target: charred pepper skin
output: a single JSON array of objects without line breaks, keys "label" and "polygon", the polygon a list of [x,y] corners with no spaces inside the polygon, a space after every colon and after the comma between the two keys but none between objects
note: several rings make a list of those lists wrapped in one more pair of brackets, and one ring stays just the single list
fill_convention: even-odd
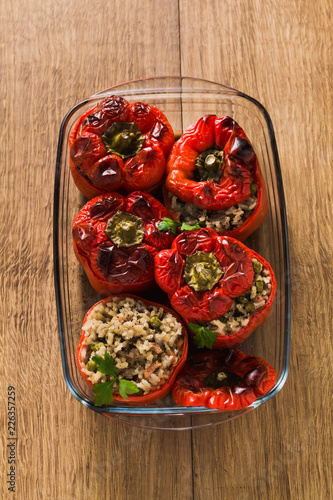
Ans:
[{"label": "charred pepper skin", "polygon": [[148,193],[134,192],[126,197],[118,193],[112,193],[100,195],[86,203],[74,219],[72,230],[75,255],[83,267],[92,287],[99,293],[103,295],[126,292],[133,293],[144,291],[152,286],[154,282],[154,256],[158,251],[170,247],[174,237],[170,232],[165,233],[158,230],[158,225],[163,217],[169,217],[168,213],[161,203]]},{"label": "charred pepper skin", "polygon": [[[253,212],[240,227],[230,230],[221,231],[220,235],[227,235],[243,241],[258,228],[265,218],[268,210],[268,199],[266,185],[255,153],[242,128],[231,118],[227,116],[219,118],[215,115],[206,115],[190,126],[173,146],[169,155],[166,168],[167,177],[164,188],[164,201],[166,207],[175,220],[179,221],[180,215],[171,208],[169,193],[176,195],[182,202],[190,203],[203,210],[224,210],[239,203],[243,202],[252,195],[251,186],[256,185],[257,204]],[[211,148],[216,151],[207,157],[205,151],[209,153]],[[199,160],[202,155],[206,158]]]},{"label": "charred pepper skin", "polygon": [[176,365],[173,366],[172,372],[168,380],[158,389],[152,390],[148,395],[128,395],[128,399],[123,398],[117,393],[114,394],[113,399],[114,402],[123,403],[130,405],[148,405],[165,397],[170,392],[176,378],[180,372],[186,361],[188,352],[188,340],[187,331],[182,321],[175,311],[172,310],[165,306],[131,294],[123,294],[115,295],[104,298],[100,301],[92,306],[86,314],[82,324],[81,337],[76,352],[76,361],[81,374],[84,379],[90,388],[93,389],[93,384],[88,380],[87,376],[83,371],[83,360],[85,345],[85,333],[84,326],[92,310],[99,304],[105,304],[115,298],[124,299],[128,297],[142,301],[147,307],[161,307],[167,312],[171,314],[182,324],[183,338],[182,352],[179,360]]},{"label": "charred pepper skin", "polygon": [[174,136],[173,131],[165,115],[155,106],[139,102],[130,103],[120,96],[110,96],[105,99],[82,115],[75,125],[69,139],[70,156],[69,160],[72,177],[76,185],[85,197],[90,199],[103,193],[122,190],[125,194],[137,190],[152,192],[160,186],[165,170],[167,156],[174,142]]},{"label": "charred pepper skin", "polygon": [[[222,316],[231,308],[234,299],[249,291],[253,283],[254,273],[252,259],[258,260],[263,267],[268,270],[271,281],[271,290],[268,298],[263,307],[251,313],[249,322],[237,332],[229,335],[219,335],[213,345],[214,349],[236,346],[243,341],[269,317],[276,292],[276,281],[274,273],[269,263],[258,254],[237,240],[226,236],[220,236],[211,229],[203,228],[204,229],[183,232],[174,240],[170,249],[163,250],[155,255],[155,280],[162,290],[167,293],[172,307],[183,317],[186,324],[201,322],[207,323]],[[222,271],[221,279],[209,290],[209,283],[204,290],[196,291],[186,280],[186,264],[191,256],[199,254],[199,252],[214,255],[218,261]],[[210,268],[204,269],[205,261],[198,270],[207,274]]]},{"label": "charred pepper skin", "polygon": [[268,393],[275,385],[277,372],[263,359],[253,356],[247,355],[237,349],[226,349],[222,350],[200,353],[189,358],[173,386],[172,393],[175,403],[182,406],[203,407],[224,411],[239,410],[248,407],[258,398]]}]

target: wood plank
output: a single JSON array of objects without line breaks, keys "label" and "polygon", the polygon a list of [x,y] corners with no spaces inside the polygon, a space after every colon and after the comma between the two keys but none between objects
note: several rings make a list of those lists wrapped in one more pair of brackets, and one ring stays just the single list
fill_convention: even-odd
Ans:
[{"label": "wood plank", "polygon": [[[212,499],[233,496],[238,500],[296,498],[329,498],[332,478],[330,365],[333,359],[329,333],[332,329],[331,309],[332,285],[332,150],[332,106],[330,53],[333,45],[330,24],[333,12],[328,2],[247,1],[187,0],[115,0],[111,2],[20,0],[0,3],[0,77],[2,122],[0,155],[2,214],[0,225],[2,315],[0,319],[1,386],[5,404],[8,384],[16,387],[17,407],[17,498],[84,499],[104,498],[131,499]],[[130,79],[178,73],[214,80],[236,88],[260,100],[270,113],[275,128],[286,195],[292,270],[292,337],[290,374],[285,387],[278,396],[250,414],[220,426],[193,431],[194,452],[192,465],[191,432],[149,431],[110,421],[84,408],[68,391],[62,376],[53,287],[52,224],[53,177],[60,121],[70,107],[96,91]],[[10,498],[5,479],[7,472],[7,418],[1,424],[3,468],[0,497]],[[323,285],[328,299],[322,302]]]},{"label": "wood plank", "polygon": [[330,365],[333,357],[329,333],[332,329],[331,299],[322,301],[322,292],[332,298],[333,263],[331,245],[333,235],[332,224],[332,150],[330,145],[332,137],[332,96],[329,86],[332,75],[330,63],[332,36],[329,26],[332,12],[327,2],[303,2],[215,1],[207,2],[180,0],[181,52],[182,74],[213,80],[238,89],[259,100],[270,113],[276,133],[285,190],[290,238],[292,295],[292,332],[290,374],[286,385],[278,396],[250,414],[230,423],[194,432],[194,498],[227,498],[231,495],[239,500],[262,498],[276,499],[287,498],[330,498],[329,485],[332,481],[331,419]]},{"label": "wood plank", "polygon": [[[179,74],[179,54],[178,6],[176,1],[122,1],[104,2],[76,1],[43,2],[39,0],[13,2],[2,2],[0,7],[1,35],[0,71],[2,123],[1,133],[1,181],[2,216],[0,221],[1,233],[1,286],[2,314],[0,320],[2,341],[0,349],[4,363],[1,371],[2,395],[6,398],[7,385],[15,385],[17,402],[17,464],[16,498],[86,499],[113,498],[121,499],[148,498],[192,498],[191,433],[176,433],[139,429],[109,420],[90,411],[75,400],[66,387],[62,373],[53,284],[52,225],[52,204],[55,162],[59,128],[66,111],[79,101],[102,89],[127,80],[162,74]],[[0,487],[0,498],[10,498],[3,475]],[[1,426],[2,443],[6,445],[7,421],[4,417]],[[7,472],[7,456],[4,445],[3,470]]]}]

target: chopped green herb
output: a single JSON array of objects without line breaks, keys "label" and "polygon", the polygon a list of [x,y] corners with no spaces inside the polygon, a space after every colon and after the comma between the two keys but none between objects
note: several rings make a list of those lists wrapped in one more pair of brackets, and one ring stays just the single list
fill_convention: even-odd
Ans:
[{"label": "chopped green herb", "polygon": [[103,357],[97,355],[93,356],[92,360],[96,363],[97,369],[99,372],[117,378],[117,373],[114,364],[113,358],[107,351]]},{"label": "chopped green herb", "polygon": [[197,230],[201,229],[201,225],[200,227],[199,223],[195,223],[194,225],[186,224],[188,223],[183,222],[180,229],[183,231],[193,230]]},{"label": "chopped green herb", "polygon": [[167,232],[169,231],[172,233],[171,234],[175,235],[177,234],[177,230],[181,225],[181,224],[168,218],[164,217],[158,226],[158,229],[163,232]]},{"label": "chopped green herb", "polygon": [[193,230],[197,230],[201,229],[200,223],[196,223],[193,225],[188,224],[184,222],[182,224],[165,217],[164,217],[158,226],[159,231],[167,232],[169,231],[174,235],[178,234],[177,233],[177,229],[179,228],[183,231]]},{"label": "chopped green herb", "polygon": [[194,338],[194,342],[198,348],[208,347],[211,350],[214,343],[217,339],[217,333],[210,330],[202,326],[197,325],[193,323],[189,323],[188,327],[189,327],[190,331],[195,334]]},{"label": "chopped green herb", "polygon": [[119,382],[119,392],[120,396],[126,399],[128,399],[128,394],[133,394],[139,392],[139,390],[137,386],[131,381],[126,380],[124,379],[120,379]]},{"label": "chopped green herb", "polygon": [[116,381],[116,379],[107,382],[95,384],[93,387],[93,391],[96,395],[94,401],[94,405],[97,406],[101,406],[104,404],[108,405],[112,403],[113,401],[113,386]]},{"label": "chopped green herb", "polygon": [[118,381],[119,385],[118,389],[121,397],[128,399],[128,394],[133,394],[141,391],[133,382],[123,379],[118,378],[113,359],[111,355],[106,351],[104,358],[100,356],[96,355],[91,360],[96,364],[97,370],[101,373],[114,377],[113,380],[96,384],[93,387],[93,391],[96,395],[94,401],[95,406],[102,406],[103,404],[110,405],[113,401],[113,387],[115,382]]}]

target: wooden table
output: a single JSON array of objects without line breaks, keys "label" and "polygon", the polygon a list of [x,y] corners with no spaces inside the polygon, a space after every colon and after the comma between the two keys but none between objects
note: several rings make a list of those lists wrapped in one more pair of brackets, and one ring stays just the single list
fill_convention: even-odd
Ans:
[{"label": "wooden table", "polygon": [[[330,491],[332,459],[330,405],[331,401],[332,325],[332,193],[332,60],[331,10],[328,2],[234,0],[218,1],[182,0],[64,1],[19,0],[0,3],[1,36],[0,71],[1,113],[1,239],[1,377],[3,466],[0,486],[2,498],[35,499],[182,499],[329,499]],[[234,87],[262,102],[270,114],[275,127],[285,190],[290,241],[292,296],[292,328],[290,373],[284,389],[274,398],[250,414],[220,426],[181,432],[151,431],[113,422],[86,409],[70,395],[62,375],[53,281],[52,228],[52,205],[56,150],[60,124],[67,110],[85,97],[121,81],[159,75],[177,75],[201,77]],[[15,386],[16,397],[17,444],[15,450],[16,494],[9,492],[6,474],[10,473],[7,420],[7,386]]]}]

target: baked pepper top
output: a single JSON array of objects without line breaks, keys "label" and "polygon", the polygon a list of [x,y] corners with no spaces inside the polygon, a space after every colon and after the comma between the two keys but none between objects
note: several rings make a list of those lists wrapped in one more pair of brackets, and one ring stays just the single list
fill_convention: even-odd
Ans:
[{"label": "baked pepper top", "polygon": [[225,349],[220,351],[207,352],[194,355],[188,359],[181,373],[177,378],[172,389],[172,394],[176,403],[183,406],[201,406],[213,409],[224,410],[237,410],[249,406],[258,398],[269,392],[274,386],[276,379],[276,372],[264,359],[245,354],[237,349]]},{"label": "baked pepper top", "polygon": [[276,290],[276,281],[269,263],[255,252],[233,238],[217,235],[212,229],[204,228],[197,231],[190,230],[180,234],[174,241],[170,249],[163,250],[155,256],[155,281],[168,295],[172,306],[184,319],[195,338],[198,347],[206,346],[212,348],[230,347],[240,343],[261,324],[266,320],[271,310]]},{"label": "baked pepper top", "polygon": [[190,126],[173,146],[167,161],[166,172],[167,176],[165,184],[165,202],[166,206],[175,219],[186,223],[193,224],[197,222],[204,226],[213,228],[220,234],[224,234],[243,240],[247,237],[261,224],[265,217],[268,209],[268,202],[266,186],[254,151],[242,128],[230,117],[219,118],[215,115],[206,115]]},{"label": "baked pepper top", "polygon": [[132,292],[144,290],[154,282],[154,255],[162,249],[169,248],[174,238],[170,231],[166,232],[159,231],[158,226],[164,217],[168,217],[168,213],[161,203],[148,193],[134,192],[125,197],[117,193],[111,193],[98,196],[86,203],[74,219],[72,230],[75,254],[82,265],[93,288],[98,292],[106,296],[111,293]]},{"label": "baked pepper top", "polygon": [[76,124],[69,140],[70,154],[70,167],[74,181],[78,188],[88,199],[102,193],[121,190],[131,192],[136,190],[153,191],[160,183],[165,171],[166,157],[175,141],[172,129],[165,115],[155,106],[139,102],[130,103],[120,96],[111,96],[102,100],[99,104],[82,115]]}]

